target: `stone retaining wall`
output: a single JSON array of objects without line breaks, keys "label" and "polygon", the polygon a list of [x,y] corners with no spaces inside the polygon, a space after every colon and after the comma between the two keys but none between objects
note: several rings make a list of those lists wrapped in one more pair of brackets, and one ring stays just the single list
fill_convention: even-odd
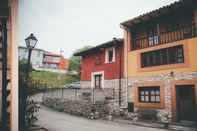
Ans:
[{"label": "stone retaining wall", "polygon": [[[114,107],[117,112],[120,108],[121,107],[127,107],[127,95],[126,86],[125,79],[121,79],[121,88],[119,87],[120,83],[119,85],[120,80],[118,79],[113,79],[109,80],[104,80],[104,89],[109,89],[109,88],[114,90],[113,95],[114,93]],[[91,88],[91,81],[82,81],[80,82],[82,90],[84,88]],[[121,101],[121,105],[119,105],[119,100]],[[119,93],[120,92],[122,93]]]},{"label": "stone retaining wall", "polygon": [[110,114],[113,114],[114,110],[113,103],[111,100],[107,100],[103,102],[99,102],[93,103],[89,101],[74,101],[66,99],[50,98],[46,98],[43,100],[43,104],[48,107],[52,108],[58,111],[63,112],[74,115],[79,116],[85,117],[90,119],[94,119],[105,118]]}]

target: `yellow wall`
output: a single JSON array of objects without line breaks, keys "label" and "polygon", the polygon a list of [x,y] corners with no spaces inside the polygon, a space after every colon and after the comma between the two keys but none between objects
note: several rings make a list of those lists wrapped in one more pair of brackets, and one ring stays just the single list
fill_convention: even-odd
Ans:
[{"label": "yellow wall", "polygon": [[[184,52],[184,53],[188,53],[189,65],[188,67],[174,67],[166,69],[163,69],[151,71],[138,71],[140,70],[136,67],[140,66],[137,62],[137,55],[141,52],[146,51],[146,49],[143,49],[135,51],[129,51],[128,54],[128,76],[139,76],[144,75],[142,76],[149,75],[154,75],[164,73],[170,73],[172,71],[176,73],[177,72],[188,72],[197,71],[197,37],[195,37],[195,38],[183,40],[181,41],[177,41],[175,42],[162,45],[160,45],[164,47],[170,45],[174,46],[173,45],[178,43],[186,45],[188,48],[188,52]],[[156,47],[152,47],[153,50],[153,48],[155,48]],[[149,49],[151,49],[152,48],[148,48]]]}]

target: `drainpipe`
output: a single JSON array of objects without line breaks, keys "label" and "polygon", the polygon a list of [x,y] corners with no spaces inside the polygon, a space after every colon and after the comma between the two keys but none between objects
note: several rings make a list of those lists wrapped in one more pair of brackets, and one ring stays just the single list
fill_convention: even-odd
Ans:
[{"label": "drainpipe", "polygon": [[121,91],[122,86],[121,82],[122,76],[121,77],[122,73],[122,49],[120,45],[119,51],[120,49],[119,54],[120,52],[119,65],[119,107],[121,107],[121,95],[122,89]]},{"label": "drainpipe", "polygon": [[[121,83],[121,79],[122,65],[121,67],[122,59],[122,49],[119,49],[120,56],[119,61],[119,93],[118,91],[119,95],[118,94],[119,98],[118,101],[119,99],[119,108],[121,105],[121,85],[122,87]],[[114,43],[119,44],[116,38],[113,38],[114,42]],[[117,47],[120,47],[118,45],[117,45]],[[117,49],[118,49],[118,48],[117,48]]]},{"label": "drainpipe", "polygon": [[120,55],[119,68],[119,105],[121,108],[121,95],[122,89],[121,91],[122,85],[121,81],[122,77],[122,46],[120,49]]}]

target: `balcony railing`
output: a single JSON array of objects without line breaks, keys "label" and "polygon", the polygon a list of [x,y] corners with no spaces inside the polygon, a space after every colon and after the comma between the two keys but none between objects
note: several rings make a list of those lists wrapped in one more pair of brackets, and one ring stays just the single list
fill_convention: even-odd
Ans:
[{"label": "balcony railing", "polygon": [[132,50],[142,49],[145,48],[155,46],[161,44],[163,44],[173,42],[180,40],[188,39],[189,38],[196,37],[197,35],[197,29],[194,24],[192,25],[190,25],[184,26],[173,31],[163,32],[158,35],[151,36],[147,37],[143,37],[134,39],[132,43]]}]

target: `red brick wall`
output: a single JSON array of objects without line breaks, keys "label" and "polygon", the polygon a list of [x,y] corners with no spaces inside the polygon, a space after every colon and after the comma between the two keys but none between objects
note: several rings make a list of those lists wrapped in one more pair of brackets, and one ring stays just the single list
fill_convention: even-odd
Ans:
[{"label": "red brick wall", "polygon": [[[101,49],[96,53],[92,53],[85,56],[83,56],[81,66],[81,80],[84,81],[90,81],[91,79],[91,73],[93,72],[104,71],[104,75],[105,79],[118,79],[120,75],[120,73],[122,77],[123,76],[124,60],[123,48],[121,47],[116,47],[115,54],[116,52],[115,61],[116,62],[110,63],[105,63],[105,49]],[[99,57],[100,59],[100,64],[98,65],[94,64],[96,63],[96,57]],[[120,56],[122,57],[121,59],[121,74],[120,72]]]}]

